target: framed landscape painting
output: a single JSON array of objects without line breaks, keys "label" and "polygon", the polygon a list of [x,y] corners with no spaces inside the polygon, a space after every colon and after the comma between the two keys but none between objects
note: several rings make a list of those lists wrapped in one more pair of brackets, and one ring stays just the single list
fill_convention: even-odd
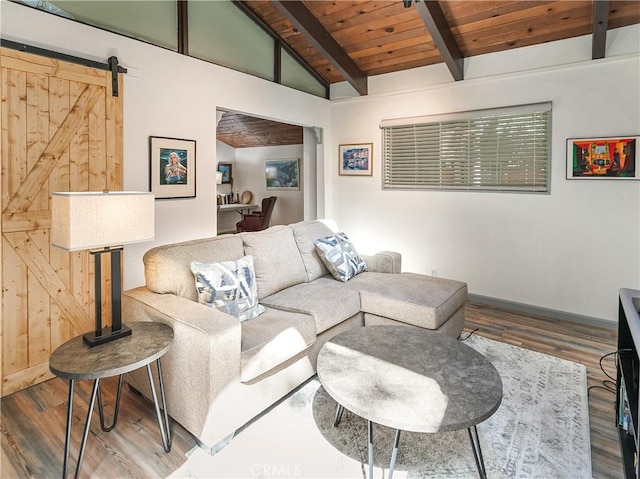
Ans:
[{"label": "framed landscape painting", "polygon": [[636,180],[640,179],[640,169],[638,159],[640,148],[640,136],[619,136],[611,137],[573,138],[567,140],[567,179],[603,179]]},{"label": "framed landscape painting", "polygon": [[372,151],[373,143],[367,143],[365,144],[343,144],[339,145],[339,175],[362,176],[372,176]]},{"label": "framed landscape painting", "polygon": [[300,177],[299,172],[299,159],[284,159],[280,160],[265,160],[266,186],[266,190],[281,190],[285,189],[294,190],[300,190],[299,181]]},{"label": "framed landscape painting", "polygon": [[195,181],[195,155],[196,141],[163,137],[149,137],[150,149],[150,191],[154,193],[157,199],[180,198],[191,198],[196,196]]}]

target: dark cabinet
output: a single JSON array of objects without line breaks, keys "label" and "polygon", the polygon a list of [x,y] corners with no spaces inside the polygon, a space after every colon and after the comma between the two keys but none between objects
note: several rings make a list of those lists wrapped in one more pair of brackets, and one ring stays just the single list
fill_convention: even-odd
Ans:
[{"label": "dark cabinet", "polygon": [[639,369],[640,363],[637,349],[640,344],[640,291],[623,288],[619,292],[619,310],[617,360],[616,364],[617,374],[616,419],[619,435],[621,451],[626,478],[638,478],[638,448],[639,418],[638,414],[639,406]]}]

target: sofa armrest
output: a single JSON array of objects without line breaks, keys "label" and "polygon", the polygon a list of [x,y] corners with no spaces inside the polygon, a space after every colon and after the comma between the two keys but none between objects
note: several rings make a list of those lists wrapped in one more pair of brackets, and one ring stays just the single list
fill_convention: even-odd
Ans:
[{"label": "sofa armrest", "polygon": [[[172,346],[162,359],[162,363],[168,412],[176,420],[202,440],[209,440],[208,432],[204,430],[211,407],[234,407],[228,392],[233,384],[239,383],[241,363],[241,324],[235,317],[174,294],[156,294],[143,287],[123,292],[123,317],[126,322],[143,321],[157,321],[171,326],[175,334]],[[147,396],[150,391],[144,369],[127,376],[127,381]],[[190,397],[190,401],[184,401],[185,394]]]},{"label": "sofa armrest", "polygon": [[386,273],[401,273],[401,257],[400,253],[389,251],[377,252],[375,255],[361,255],[367,266],[368,271]]}]

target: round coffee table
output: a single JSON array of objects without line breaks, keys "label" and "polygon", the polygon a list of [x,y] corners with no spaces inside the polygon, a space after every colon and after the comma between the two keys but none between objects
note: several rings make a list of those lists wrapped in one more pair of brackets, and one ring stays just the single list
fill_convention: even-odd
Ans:
[{"label": "round coffee table", "polygon": [[334,425],[338,425],[344,408],[368,420],[369,478],[373,477],[373,422],[396,430],[388,478],[392,478],[397,455],[401,430],[420,433],[435,433],[463,429],[468,430],[474,456],[480,477],[487,478],[476,425],[490,417],[498,408],[502,399],[502,381],[495,367],[483,356],[472,348],[441,333],[409,326],[385,326],[360,327],[337,335],[326,343],[319,352],[317,367],[319,380],[329,395],[338,403]]}]

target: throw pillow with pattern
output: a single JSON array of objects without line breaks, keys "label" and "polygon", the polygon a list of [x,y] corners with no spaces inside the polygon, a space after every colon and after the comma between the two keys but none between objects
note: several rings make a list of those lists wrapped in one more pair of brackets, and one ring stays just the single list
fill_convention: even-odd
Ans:
[{"label": "throw pillow with pattern", "polygon": [[228,261],[210,264],[197,262],[191,262],[191,269],[195,277],[195,282],[199,302],[234,316],[242,321],[256,317],[264,312],[266,308],[258,303],[256,280],[252,256],[248,255],[234,261]]},{"label": "throw pillow with pattern", "polygon": [[366,264],[357,252],[345,233],[339,232],[334,235],[329,236],[316,240],[314,244],[319,256],[335,279],[345,282],[360,273],[367,270]]}]

